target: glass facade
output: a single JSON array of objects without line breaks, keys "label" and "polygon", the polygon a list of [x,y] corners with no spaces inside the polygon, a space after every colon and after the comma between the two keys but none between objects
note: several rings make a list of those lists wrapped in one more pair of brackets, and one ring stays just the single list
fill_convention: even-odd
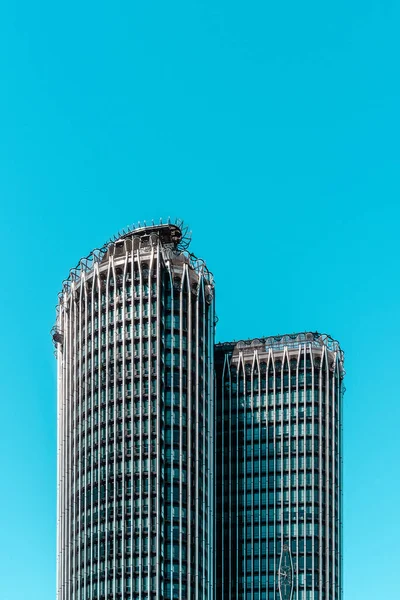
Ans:
[{"label": "glass facade", "polygon": [[175,225],[160,225],[132,231],[93,253],[72,271],[60,294],[54,339],[56,343],[58,364],[58,485],[57,596],[59,600],[129,600],[186,598],[196,600],[210,600],[214,593],[213,587],[214,411],[213,357],[214,347],[214,281],[203,263],[180,247],[181,230]]},{"label": "glass facade", "polygon": [[80,261],[62,286],[53,333],[58,365],[58,463],[57,600],[342,600],[342,435],[343,355],[338,343],[325,334],[304,333],[214,345],[215,317],[213,278],[203,262],[188,252],[180,225],[163,224],[131,230]]},{"label": "glass facade", "polygon": [[216,433],[216,550],[217,598],[223,600],[342,600],[342,433],[343,355],[337,343],[327,336],[308,333],[231,344],[217,344],[215,353],[217,426]]}]

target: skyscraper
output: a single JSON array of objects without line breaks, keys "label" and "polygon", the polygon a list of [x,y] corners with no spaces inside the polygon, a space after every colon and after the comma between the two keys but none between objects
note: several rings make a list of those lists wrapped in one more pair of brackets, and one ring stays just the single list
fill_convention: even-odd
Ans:
[{"label": "skyscraper", "polygon": [[338,343],[328,336],[315,333],[304,333],[217,345],[215,358],[217,395],[216,481],[217,515],[216,524],[217,598],[223,600],[342,600],[342,437],[343,355]]},{"label": "skyscraper", "polygon": [[62,285],[53,335],[58,363],[58,479],[57,600],[89,600],[114,599],[129,600],[186,598],[196,600],[210,600],[213,596],[213,522],[214,408],[213,404],[214,298],[213,279],[205,264],[187,251],[188,242],[183,225],[162,224],[130,230],[82,259]]},{"label": "skyscraper", "polygon": [[343,354],[338,343],[325,334],[303,333],[214,345],[215,318],[214,281],[204,262],[188,251],[189,240],[182,222],[132,228],[93,252],[72,269],[60,292],[53,337],[58,361],[58,467],[57,600],[342,600],[342,434]]}]

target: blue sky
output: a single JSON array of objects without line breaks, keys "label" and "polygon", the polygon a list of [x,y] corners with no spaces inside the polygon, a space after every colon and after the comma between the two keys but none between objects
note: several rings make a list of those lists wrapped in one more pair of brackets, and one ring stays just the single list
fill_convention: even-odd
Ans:
[{"label": "blue sky", "polygon": [[346,353],[345,440],[345,599],[373,600],[398,596],[399,534],[398,498],[400,492],[398,430],[400,403],[397,381],[399,337],[399,183],[400,150],[399,3],[392,1],[279,2],[222,0],[80,2],[4,1],[0,8],[0,222],[3,272],[0,299],[2,330],[0,351],[2,423],[0,439],[0,600],[53,600],[55,596],[56,384],[50,334],[57,294],[70,267],[122,227],[138,220],[172,216],[184,218],[193,231],[192,250],[207,261],[217,280],[218,340],[309,330],[327,332],[339,339]]}]

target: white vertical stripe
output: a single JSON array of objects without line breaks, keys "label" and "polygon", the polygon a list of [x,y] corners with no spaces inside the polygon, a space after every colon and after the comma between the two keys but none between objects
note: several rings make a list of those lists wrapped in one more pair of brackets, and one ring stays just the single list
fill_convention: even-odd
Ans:
[{"label": "white vertical stripe", "polygon": [[332,550],[331,554],[332,560],[332,596],[333,600],[336,600],[336,564],[337,544],[335,526],[335,520],[337,508],[336,506],[335,489],[336,488],[335,483],[336,470],[335,465],[335,420],[336,398],[335,372],[336,364],[335,359],[333,363],[331,378],[332,384],[332,407],[331,424],[332,428],[331,445],[332,476],[331,491],[332,489],[332,516],[331,520],[332,536]]},{"label": "white vertical stripe", "polygon": [[161,267],[160,262],[161,260],[160,245],[157,240],[157,257],[156,261],[157,277],[156,307],[157,313],[156,328],[157,336],[156,340],[157,348],[157,376],[156,386],[157,400],[156,423],[156,448],[157,452],[156,491],[157,496],[156,501],[156,593],[156,597],[161,596],[161,560],[160,551],[161,537],[160,533],[161,525],[161,517],[160,513],[161,501],[161,436],[160,428],[161,424],[161,362],[160,358],[161,352],[161,338],[160,334],[161,318]]},{"label": "white vertical stripe", "polygon": [[297,518],[296,520],[297,524],[296,547],[296,563],[297,569],[295,581],[295,594],[297,599],[299,592],[299,559],[298,561],[299,553],[299,536],[300,514],[299,502],[300,498],[299,494],[300,482],[300,464],[299,459],[300,455],[299,448],[299,423],[300,425],[299,414],[300,403],[299,394],[299,375],[301,360],[301,345],[299,345],[297,358],[296,371],[296,508]]},{"label": "white vertical stripe", "polygon": [[[311,443],[311,475],[312,479],[311,484],[311,492],[312,496],[311,501],[311,507],[312,513],[311,517],[312,533],[312,598],[315,594],[315,555],[316,551],[315,546],[315,472],[315,402],[314,395],[315,385],[314,380],[315,376],[314,367],[314,358],[311,344],[309,344],[309,350],[311,365],[311,402],[312,420],[311,424],[312,428]],[[305,526],[307,527],[307,521]]]}]

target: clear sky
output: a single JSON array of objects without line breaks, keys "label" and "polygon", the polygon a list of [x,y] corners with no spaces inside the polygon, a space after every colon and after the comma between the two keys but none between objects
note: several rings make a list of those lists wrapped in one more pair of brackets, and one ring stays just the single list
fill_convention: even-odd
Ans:
[{"label": "clear sky", "polygon": [[5,0],[0,5],[0,220],[3,273],[0,282],[1,347],[0,522],[0,600],[55,600],[56,452],[56,366],[49,333],[62,280],[83,255],[102,244],[120,228],[135,221],[170,216],[183,218],[193,231],[192,251],[206,259],[217,281],[218,341],[308,330],[326,332],[339,339],[346,354],[345,437],[345,600],[379,600],[399,597],[399,424],[400,420],[399,369],[400,81],[399,3],[394,0],[272,1],[203,0],[93,1]]}]

